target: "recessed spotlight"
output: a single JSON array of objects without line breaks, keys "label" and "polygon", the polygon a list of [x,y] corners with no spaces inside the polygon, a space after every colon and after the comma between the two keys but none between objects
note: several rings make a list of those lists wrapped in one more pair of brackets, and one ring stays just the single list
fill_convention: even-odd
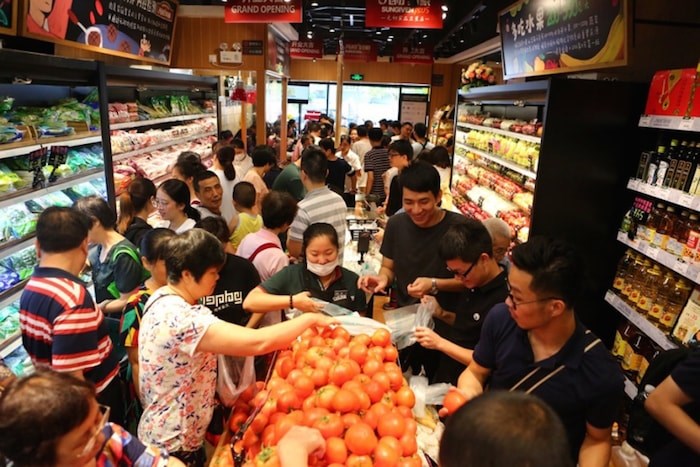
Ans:
[{"label": "recessed spotlight", "polygon": [[422,34],[424,35],[421,37],[426,38],[428,37],[428,34]]},{"label": "recessed spotlight", "polygon": [[448,10],[448,6],[446,5],[442,5],[441,8],[443,12],[447,12]]},{"label": "recessed spotlight", "polygon": [[443,20],[446,19],[447,15],[447,13],[445,12],[442,13],[442,18]]},{"label": "recessed spotlight", "polygon": [[375,35],[376,34],[377,35],[381,35],[381,31],[376,31]]},{"label": "recessed spotlight", "polygon": [[388,37],[387,40],[387,42],[391,42],[393,41],[393,37]]},{"label": "recessed spotlight", "polygon": [[311,5],[313,7],[318,7],[319,5],[319,3],[317,2],[312,2]]},{"label": "recessed spotlight", "polygon": [[464,39],[459,39],[461,40],[458,42],[463,43],[466,41]]},{"label": "recessed spotlight", "polygon": [[333,28],[329,29],[330,34],[331,33],[333,33],[336,31],[334,30],[336,29]]}]

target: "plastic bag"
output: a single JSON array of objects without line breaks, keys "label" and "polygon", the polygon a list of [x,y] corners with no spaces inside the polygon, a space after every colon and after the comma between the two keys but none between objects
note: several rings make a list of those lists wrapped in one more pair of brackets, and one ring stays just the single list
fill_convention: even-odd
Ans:
[{"label": "plastic bag", "polygon": [[441,405],[451,385],[447,383],[437,383],[429,386],[427,377],[415,375],[410,377],[409,382],[409,386],[413,391],[415,396],[416,402],[413,408],[414,415],[419,418],[425,416],[425,405]]},{"label": "plastic bag", "polygon": [[433,330],[434,324],[432,317],[434,310],[434,301],[412,305],[384,312],[385,323],[388,325],[392,333],[392,340],[399,350],[413,345],[416,341],[414,334],[416,327],[427,327]]},{"label": "plastic bag", "polygon": [[218,360],[217,392],[222,403],[228,407],[232,407],[235,403],[241,393],[252,384],[255,383],[255,376],[254,356],[242,357],[238,357],[219,355]]},{"label": "plastic bag", "polygon": [[391,331],[390,328],[379,322],[370,318],[362,317],[357,314],[352,315],[345,315],[337,316],[336,318],[340,324],[348,331],[351,336],[355,336],[361,334],[365,334],[372,335],[376,330],[381,328]]}]

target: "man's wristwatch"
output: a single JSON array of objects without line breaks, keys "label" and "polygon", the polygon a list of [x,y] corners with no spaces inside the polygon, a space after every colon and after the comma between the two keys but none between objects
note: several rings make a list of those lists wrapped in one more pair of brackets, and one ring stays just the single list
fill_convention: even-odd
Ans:
[{"label": "man's wristwatch", "polygon": [[436,278],[432,278],[431,280],[431,284],[432,286],[430,292],[431,295],[435,295],[439,292],[437,284],[437,280]]}]

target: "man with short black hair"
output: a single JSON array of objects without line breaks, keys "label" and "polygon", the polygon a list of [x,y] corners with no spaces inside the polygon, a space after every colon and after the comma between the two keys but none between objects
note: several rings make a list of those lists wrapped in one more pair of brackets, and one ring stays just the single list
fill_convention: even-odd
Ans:
[{"label": "man with short black hair", "polygon": [[413,124],[410,122],[405,122],[401,124],[401,125],[397,134],[393,135],[391,139],[392,142],[399,140],[404,140],[410,142],[411,135],[413,131]]},{"label": "man with short black hair", "polygon": [[399,174],[410,164],[412,156],[412,149],[410,144],[405,140],[398,140],[391,143],[388,147],[388,153],[392,169],[396,173],[389,182],[389,192],[385,206],[385,211],[388,216],[392,216],[401,209],[403,194]]},{"label": "man with short black hair", "polygon": [[436,146],[427,139],[427,128],[424,123],[418,122],[413,128],[413,135],[415,140],[412,144],[413,150],[413,159],[417,158],[420,153],[424,150],[429,151]]},{"label": "man with short black hair", "polygon": [[325,138],[320,141],[319,146],[325,153],[328,163],[328,173],[326,179],[326,183],[330,189],[342,196],[344,192],[346,176],[350,177],[352,186],[356,186],[356,178],[355,171],[345,159],[340,158],[336,155],[336,151],[334,141],[330,138]]},{"label": "man with short black hair", "polygon": [[365,154],[364,167],[364,172],[367,173],[367,180],[365,188],[365,194],[370,194],[377,197],[377,205],[382,204],[386,198],[386,193],[384,188],[383,175],[391,167],[387,150],[381,146],[382,138],[382,133],[380,129],[376,128],[372,128],[368,133],[369,139],[372,149]]},{"label": "man with short black hair", "polygon": [[39,264],[24,289],[20,298],[20,323],[23,345],[36,366],[45,365],[56,371],[68,373],[95,384],[99,402],[111,407],[111,421],[124,424],[124,401],[120,382],[118,377],[119,363],[103,314],[96,306],[84,283],[78,277],[85,265],[88,252],[88,231],[91,227],[90,219],[72,208],[54,206],[42,211],[36,226],[36,247],[39,257]]},{"label": "man with short black hair", "polygon": [[[221,208],[223,200],[223,190],[218,177],[215,173],[209,170],[205,170],[195,174],[193,181],[193,186],[196,194],[200,201],[200,205],[195,207],[200,213],[202,218],[217,216],[222,216]],[[230,223],[231,219],[225,219],[227,223]]]},{"label": "man with short black hair", "polygon": [[269,190],[263,178],[277,162],[274,152],[269,146],[261,145],[254,149],[252,158],[253,162],[253,168],[243,177],[243,181],[247,181],[253,185],[257,194],[256,203],[259,213],[262,200]]},{"label": "man with short black hair", "polygon": [[308,133],[312,138],[312,144],[318,145],[318,143],[321,139],[321,124],[317,122],[310,122],[307,128],[308,132]]},{"label": "man with short black hair", "polygon": [[561,418],[567,431],[572,457],[583,467],[607,467],[611,449],[610,440],[612,424],[615,418],[623,389],[623,378],[619,367],[601,341],[578,321],[574,309],[580,297],[584,275],[581,257],[569,246],[561,241],[543,237],[533,237],[529,241],[514,248],[508,278],[510,291],[506,302],[493,308],[484,321],[479,341],[472,356],[472,361],[459,378],[459,387],[468,399],[482,393],[487,382],[490,388],[524,391],[537,396],[550,405]]}]

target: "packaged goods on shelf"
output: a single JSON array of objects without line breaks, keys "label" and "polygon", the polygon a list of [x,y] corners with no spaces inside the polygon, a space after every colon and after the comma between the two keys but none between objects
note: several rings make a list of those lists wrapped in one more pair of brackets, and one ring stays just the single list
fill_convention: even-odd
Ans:
[{"label": "packaged goods on shelf", "polygon": [[671,335],[678,343],[685,345],[696,345],[700,344],[700,288],[696,287],[691,294],[689,299],[680,314],[676,322]]},{"label": "packaged goods on shelf", "polygon": [[16,304],[12,304],[0,310],[0,342],[15,334],[20,331],[19,314],[19,308]]},{"label": "packaged goods on shelf", "polygon": [[32,373],[34,369],[31,359],[22,345],[19,345],[16,349],[3,359],[3,363],[17,376],[26,376]]},{"label": "packaged goods on shelf", "polygon": [[165,130],[154,129],[143,132],[137,132],[122,130],[114,131],[111,137],[112,153],[116,155],[149,147],[158,144],[192,135],[204,134],[213,132],[216,127],[216,119],[208,118],[193,121],[183,125],[177,125]]}]

